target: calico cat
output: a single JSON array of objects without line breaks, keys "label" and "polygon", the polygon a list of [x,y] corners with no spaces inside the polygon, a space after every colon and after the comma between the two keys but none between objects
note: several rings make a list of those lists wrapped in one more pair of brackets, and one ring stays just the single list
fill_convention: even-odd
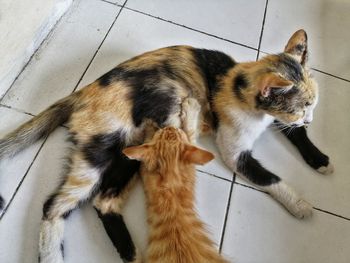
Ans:
[{"label": "calico cat", "polygon": [[181,127],[181,103],[188,97],[196,99],[201,107],[201,116],[211,119],[218,147],[227,166],[257,187],[266,191],[283,205],[294,215],[299,218],[310,216],[312,212],[312,206],[305,201],[276,175],[264,168],[252,155],[253,143],[267,127],[275,120],[291,128],[285,130],[286,136],[298,149],[307,163],[322,174],[332,173],[333,169],[328,157],[316,148],[308,138],[304,125],[311,122],[313,110],[317,103],[317,86],[306,66],[308,50],[306,31],[300,30],[293,34],[282,53],[274,55],[268,55],[256,62],[238,63],[222,52],[183,46],[168,47],[145,53],[122,63],[86,87],[60,100],[47,109],[0,140],[0,158],[13,156],[22,149],[47,136],[59,125],[66,122],[73,146],[70,156],[69,167],[62,183],[44,204],[39,247],[42,262],[63,262],[63,233],[64,219],[79,205],[92,198],[106,229],[114,244],[125,261],[131,262],[137,259],[137,251],[125,226],[121,213],[121,206],[140,164],[134,160],[127,160],[122,153],[122,148],[143,143],[145,123],[149,119],[161,127],[169,126]]},{"label": "calico cat", "polygon": [[124,154],[132,159],[140,160],[142,162],[140,170],[140,174],[143,179],[147,203],[147,208],[149,228],[149,238],[146,263],[161,263],[165,262],[180,263],[221,263],[228,262],[218,252],[213,243],[208,237],[202,222],[198,218],[194,209],[195,164],[202,165],[215,158],[211,153],[191,145],[186,135],[182,130],[171,127],[167,127],[157,131],[151,141],[142,145],[138,146],[129,147],[123,150]]}]

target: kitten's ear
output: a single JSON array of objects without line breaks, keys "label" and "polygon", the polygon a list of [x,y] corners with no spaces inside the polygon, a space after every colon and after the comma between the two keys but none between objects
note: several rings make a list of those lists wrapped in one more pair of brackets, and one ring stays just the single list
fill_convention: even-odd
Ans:
[{"label": "kitten's ear", "polygon": [[186,145],[184,155],[184,159],[189,162],[192,163],[200,165],[204,165],[205,164],[213,159],[214,159],[214,155],[211,152],[204,150],[192,145]]},{"label": "kitten's ear", "polygon": [[300,29],[293,34],[289,40],[285,48],[284,52],[289,54],[293,56],[303,67],[307,61],[308,55],[307,35],[305,31],[302,29]]},{"label": "kitten's ear", "polygon": [[146,157],[149,152],[149,145],[143,144],[144,145],[134,146],[128,147],[122,150],[124,151],[122,151],[129,159],[133,159],[141,161],[142,160]]},{"label": "kitten's ear", "polygon": [[278,75],[274,73],[268,73],[263,76],[260,79],[258,83],[258,87],[263,97],[267,97],[271,94],[271,89],[280,89],[281,92],[284,92],[288,90],[293,87],[293,82],[289,81]]}]

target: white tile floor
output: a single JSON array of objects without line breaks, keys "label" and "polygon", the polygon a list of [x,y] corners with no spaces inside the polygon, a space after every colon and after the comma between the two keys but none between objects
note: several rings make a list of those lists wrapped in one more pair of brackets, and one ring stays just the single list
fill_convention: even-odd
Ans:
[{"label": "white tile floor", "polygon": [[[233,180],[232,174],[223,164],[219,158],[203,167],[198,167],[197,205],[200,216],[208,225],[214,239],[224,254],[235,262],[269,263],[300,262],[337,263],[350,262],[350,140],[349,136],[350,122],[348,115],[350,111],[350,55],[348,51],[350,16],[350,2],[342,0],[301,1],[297,4],[292,0],[211,1],[131,0],[125,1],[77,0],[5,96],[0,101],[0,136],[5,134],[58,99],[87,84],[122,61],[145,51],[172,44],[187,44],[226,51],[239,61],[256,59],[260,52],[281,52],[290,34],[300,28],[305,28],[309,34],[309,41],[311,53],[310,62],[320,86],[320,102],[316,112],[315,120],[309,129],[309,134],[320,148],[330,155],[337,172],[329,176],[318,175],[307,166],[294,148],[279,134],[271,130],[266,132],[257,142],[254,154],[270,169],[278,174],[292,185],[315,206],[314,217],[305,221],[296,220],[267,195],[248,187],[241,179]],[[37,262],[38,230],[43,202],[59,181],[63,160],[69,144],[65,142],[66,129],[60,127],[44,142],[40,142],[26,150],[13,159],[0,162],[0,192],[5,196],[8,205],[0,220],[0,262],[5,263]],[[68,217],[66,229],[66,262],[121,262],[91,206],[87,206]],[[140,183],[133,191],[125,209],[125,218],[136,244],[145,252],[147,231],[143,191]],[[217,153],[211,137],[200,138],[200,144]]]}]

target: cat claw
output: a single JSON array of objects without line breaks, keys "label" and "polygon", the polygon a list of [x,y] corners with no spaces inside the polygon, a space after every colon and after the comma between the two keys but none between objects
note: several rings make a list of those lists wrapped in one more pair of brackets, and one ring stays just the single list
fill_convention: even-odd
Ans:
[{"label": "cat claw", "polygon": [[328,166],[322,166],[316,170],[320,173],[326,175],[332,174],[334,171],[334,166],[330,163],[329,162]]}]

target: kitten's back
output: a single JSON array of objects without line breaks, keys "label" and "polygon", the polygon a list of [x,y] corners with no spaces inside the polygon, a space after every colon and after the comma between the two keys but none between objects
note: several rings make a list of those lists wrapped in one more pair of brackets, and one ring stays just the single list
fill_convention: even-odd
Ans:
[{"label": "kitten's back", "polygon": [[[213,154],[189,144],[186,134],[181,130],[168,127],[157,132],[149,144],[140,146],[132,147],[135,153],[142,162],[141,169],[141,175],[143,179],[146,193],[148,212],[148,220],[150,228],[149,235],[149,245],[147,255],[147,262],[152,263],[221,263],[228,262],[218,252],[213,242],[208,238],[208,234],[203,223],[198,217],[195,211],[194,204],[195,164],[203,164],[213,159]],[[126,155],[133,157],[126,149]]]}]

